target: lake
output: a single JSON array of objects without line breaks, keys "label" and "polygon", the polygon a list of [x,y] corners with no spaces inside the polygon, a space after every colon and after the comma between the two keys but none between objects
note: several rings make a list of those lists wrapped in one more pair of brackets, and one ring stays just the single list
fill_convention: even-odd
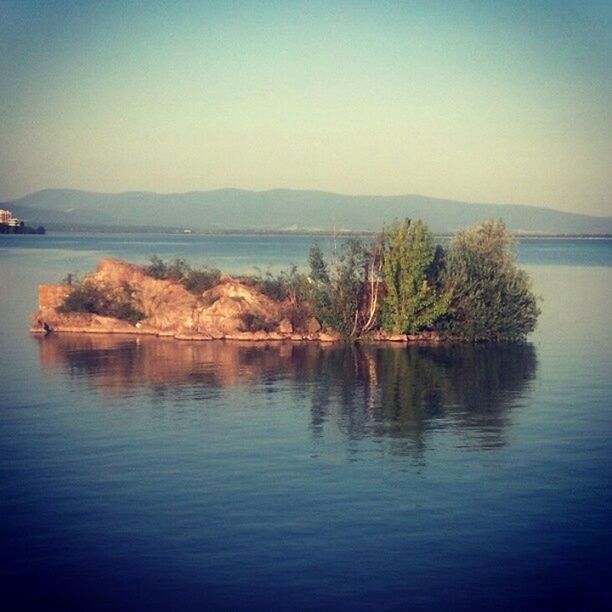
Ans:
[{"label": "lake", "polygon": [[518,255],[542,298],[542,314],[536,331],[525,345],[411,347],[189,342],[143,337],[58,335],[41,338],[28,334],[30,314],[36,310],[37,284],[58,281],[68,272],[92,270],[99,258],[111,256],[144,263],[151,254],[210,263],[232,273],[304,263],[312,236],[52,235],[45,236],[0,236],[0,530],[2,598],[8,609],[200,609],[427,610],[606,609],[612,605],[612,442],[612,240],[528,239],[518,244]]}]

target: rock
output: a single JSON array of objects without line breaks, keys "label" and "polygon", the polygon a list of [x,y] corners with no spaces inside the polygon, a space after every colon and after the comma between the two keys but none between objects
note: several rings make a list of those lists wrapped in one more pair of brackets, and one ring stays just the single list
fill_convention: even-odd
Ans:
[{"label": "rock", "polygon": [[294,330],[291,321],[288,320],[290,319],[285,318],[280,321],[280,322],[278,326],[278,329],[280,333],[285,334],[292,334]]},{"label": "rock", "polygon": [[271,331],[273,332],[268,332],[268,339],[271,341],[282,341],[287,339],[287,335],[279,332]]},{"label": "rock", "polygon": [[429,343],[435,342],[439,342],[441,339],[438,333],[434,331],[424,331],[416,334],[411,334],[407,336],[408,341],[412,342]]},{"label": "rock", "polygon": [[54,309],[58,307],[63,303],[65,299],[72,291],[72,287],[68,285],[39,285],[39,309]]},{"label": "rock", "polygon": [[312,317],[310,318],[309,318],[306,324],[306,332],[309,334],[315,334],[317,333],[321,330],[321,326],[319,322],[316,318]]},{"label": "rock", "polygon": [[324,342],[337,342],[341,341],[341,335],[334,330],[328,330],[322,331],[319,335],[319,341]]}]

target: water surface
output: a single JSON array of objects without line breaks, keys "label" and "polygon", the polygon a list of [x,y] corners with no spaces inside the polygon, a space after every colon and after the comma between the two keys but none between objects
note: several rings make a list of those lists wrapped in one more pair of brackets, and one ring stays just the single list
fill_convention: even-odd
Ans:
[{"label": "water surface", "polygon": [[61,335],[38,339],[27,334],[29,313],[34,310],[37,283],[59,280],[67,271],[92,269],[98,259],[109,255],[143,262],[151,253],[213,263],[237,273],[256,265],[276,269],[305,259],[311,237],[58,236],[0,238],[0,513],[1,578],[4,596],[15,608],[366,609],[605,609],[610,602],[611,405],[610,305],[612,273],[611,241],[523,241],[518,255],[532,275],[544,309],[538,329],[527,345],[435,347],[363,346],[351,347],[277,343],[258,345],[224,342],[185,342],[147,337]]}]

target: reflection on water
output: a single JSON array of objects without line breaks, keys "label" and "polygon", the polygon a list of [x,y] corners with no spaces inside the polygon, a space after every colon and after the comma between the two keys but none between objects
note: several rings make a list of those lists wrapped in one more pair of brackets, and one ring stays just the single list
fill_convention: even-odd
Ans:
[{"label": "reflection on water", "polygon": [[40,359],[45,371],[67,373],[70,379],[83,380],[104,394],[133,396],[149,393],[153,402],[168,397],[195,401],[214,398],[235,387],[247,387],[267,394],[282,390],[292,395],[292,404],[309,409],[312,434],[315,438],[337,431],[350,440],[385,438],[392,441],[391,452],[419,456],[425,450],[427,436],[442,428],[458,432],[466,448],[494,448],[505,444],[512,408],[521,404],[536,371],[536,354],[532,345],[383,346],[379,345],[343,346],[280,343],[260,344],[215,341],[209,342],[187,342],[168,339],[81,335],[61,335],[39,339]]}]

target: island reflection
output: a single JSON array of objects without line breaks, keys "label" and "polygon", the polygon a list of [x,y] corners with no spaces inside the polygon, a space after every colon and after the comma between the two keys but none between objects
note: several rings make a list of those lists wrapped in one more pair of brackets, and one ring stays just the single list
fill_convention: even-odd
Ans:
[{"label": "island reflection", "polygon": [[150,337],[75,335],[54,335],[38,339],[42,369],[67,373],[70,378],[83,379],[105,394],[132,394],[149,389],[156,399],[187,397],[191,400],[205,399],[234,387],[252,387],[268,394],[281,389],[291,392],[296,404],[308,406],[313,436],[323,436],[327,428],[335,428],[350,439],[383,438],[393,441],[393,452],[420,456],[428,433],[441,429],[450,429],[461,434],[466,447],[492,448],[504,445],[513,407],[520,405],[535,376],[537,360],[531,344],[503,345],[403,346],[397,345],[334,345],[277,343],[261,344],[217,341],[192,342]]}]

